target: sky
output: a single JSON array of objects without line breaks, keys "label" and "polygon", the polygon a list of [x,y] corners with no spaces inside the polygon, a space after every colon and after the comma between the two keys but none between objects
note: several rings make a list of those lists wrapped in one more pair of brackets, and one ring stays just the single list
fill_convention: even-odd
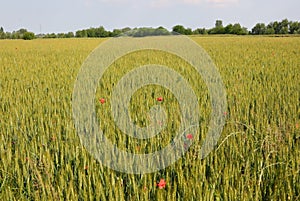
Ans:
[{"label": "sky", "polygon": [[188,28],[213,28],[217,19],[222,20],[225,26],[230,23],[239,23],[250,30],[256,23],[261,22],[266,24],[272,21],[280,21],[286,18],[293,21],[300,21],[300,0],[53,0],[49,1],[41,0],[22,0],[18,1],[14,0],[1,0],[0,13],[0,25],[7,31],[19,30],[21,28],[25,28],[36,33],[56,33],[73,31],[95,27],[103,26],[107,30],[112,30],[116,28],[133,27],[157,27],[162,26],[170,30],[176,25],[180,24]]}]

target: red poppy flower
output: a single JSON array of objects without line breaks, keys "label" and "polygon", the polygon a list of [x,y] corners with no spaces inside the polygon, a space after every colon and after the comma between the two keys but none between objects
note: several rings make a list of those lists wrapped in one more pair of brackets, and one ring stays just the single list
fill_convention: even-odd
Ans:
[{"label": "red poppy flower", "polygon": [[105,102],[105,100],[106,99],[103,98],[99,99],[99,102],[102,104],[106,103]]},{"label": "red poppy flower", "polygon": [[157,101],[162,102],[163,101],[163,97],[159,97],[158,96]]},{"label": "red poppy flower", "polygon": [[165,180],[163,179],[161,179],[159,183],[156,185],[160,188],[158,189],[162,189],[165,188],[166,184]]},{"label": "red poppy flower", "polygon": [[193,139],[193,135],[191,134],[187,134],[186,138],[187,137],[190,141],[191,140]]}]

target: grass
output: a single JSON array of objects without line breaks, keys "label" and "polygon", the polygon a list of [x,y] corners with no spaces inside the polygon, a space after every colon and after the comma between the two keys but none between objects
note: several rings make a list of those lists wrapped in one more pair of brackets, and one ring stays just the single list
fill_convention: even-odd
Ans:
[{"label": "grass", "polygon": [[[227,91],[228,110],[225,114],[227,117],[225,126],[216,148],[209,156],[201,160],[197,154],[202,138],[176,163],[165,169],[154,173],[142,175],[134,175],[117,172],[102,165],[89,154],[81,144],[74,127],[71,102],[72,92],[77,75],[82,64],[91,51],[101,43],[104,39],[62,39],[25,41],[17,40],[0,40],[0,200],[300,200],[300,48],[300,37],[215,37],[191,37],[208,52],[219,70]],[[169,118],[166,123],[167,127],[159,136],[148,140],[138,140],[127,136],[115,129],[110,112],[110,93],[113,85],[133,66],[143,64],[146,58],[171,66],[188,79],[200,100],[199,105],[202,114],[200,136],[205,136],[210,109],[209,100],[204,82],[192,72],[191,68],[182,61],[154,51],[126,56],[129,62],[124,68],[124,60],[120,59],[114,63],[99,84],[96,94],[96,109],[102,129],[106,130],[105,135],[121,149],[137,153],[149,153],[159,149],[169,143],[180,122],[175,120],[179,117],[178,104],[171,92],[161,87],[149,86],[137,91],[132,97],[130,104],[131,117],[139,125],[144,126],[149,124],[146,113],[149,108],[157,103],[156,98],[161,96],[165,98],[161,104],[166,110]],[[166,187],[160,190],[156,184],[163,178],[166,182]],[[99,103],[98,99],[103,97],[107,100],[105,104]]]}]

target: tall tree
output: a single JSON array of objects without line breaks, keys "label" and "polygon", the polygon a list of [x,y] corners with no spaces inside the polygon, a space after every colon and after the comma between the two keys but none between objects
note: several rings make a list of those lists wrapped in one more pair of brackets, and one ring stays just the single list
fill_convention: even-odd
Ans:
[{"label": "tall tree", "polygon": [[223,23],[222,20],[216,20],[215,25],[216,28],[220,28],[223,27]]},{"label": "tall tree", "polygon": [[275,30],[274,27],[273,22],[272,22],[267,25],[265,34],[275,34]]},{"label": "tall tree", "polygon": [[177,25],[173,27],[172,31],[180,34],[185,34],[186,30],[184,27],[185,26],[179,25]]},{"label": "tall tree", "polygon": [[281,21],[279,26],[280,26],[279,34],[288,34],[289,30],[289,21],[286,19],[285,19]]},{"label": "tall tree", "polygon": [[109,35],[108,30],[107,32],[103,26],[98,27],[100,28],[95,29],[95,33],[96,37],[108,37]]},{"label": "tall tree", "polygon": [[274,21],[272,24],[273,28],[275,32],[275,34],[279,34],[280,30],[280,23],[278,21]]},{"label": "tall tree", "polygon": [[265,34],[266,32],[266,27],[264,23],[257,23],[252,29],[252,34],[259,35]]},{"label": "tall tree", "polygon": [[32,32],[27,32],[23,33],[23,34],[22,38],[25,40],[31,40],[35,38],[35,34]]},{"label": "tall tree", "polygon": [[200,34],[207,34],[207,30],[204,28],[198,28],[194,30],[193,33],[193,34],[197,34],[195,35]]},{"label": "tall tree", "polygon": [[0,29],[0,39],[6,39],[7,36],[4,32],[4,30],[2,26]]},{"label": "tall tree", "polygon": [[296,21],[297,22],[290,22],[289,25],[289,33],[292,34],[300,34],[300,23]]},{"label": "tall tree", "polygon": [[118,29],[114,29],[113,31],[109,33],[110,38],[111,37],[115,37],[118,36],[122,34],[122,30]]},{"label": "tall tree", "polygon": [[225,32],[225,27],[224,29],[222,20],[216,20],[215,27],[209,30],[208,33],[211,34],[224,34]]},{"label": "tall tree", "polygon": [[183,34],[188,35],[192,35],[193,33],[193,32],[191,28],[187,28],[186,30],[185,28],[185,33]]},{"label": "tall tree", "polygon": [[233,34],[233,25],[232,24],[228,24],[225,28],[225,33],[228,34]]}]

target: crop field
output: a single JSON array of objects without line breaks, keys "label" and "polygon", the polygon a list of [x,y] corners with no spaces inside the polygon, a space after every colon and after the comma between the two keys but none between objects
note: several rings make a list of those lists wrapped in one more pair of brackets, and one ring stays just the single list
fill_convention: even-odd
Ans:
[{"label": "crop field", "polygon": [[164,129],[153,138],[142,140],[130,137],[117,128],[111,114],[111,92],[115,84],[134,67],[146,64],[149,60],[172,68],[187,79],[198,98],[200,120],[199,135],[189,134],[186,139],[194,142],[184,156],[167,168],[149,174],[127,174],[113,170],[103,165],[92,156],[81,143],[75,129],[72,111],[72,96],[75,82],[81,66],[91,52],[106,39],[38,39],[30,41],[16,40],[0,40],[0,200],[129,200],[178,200],[182,201],[219,200],[300,200],[300,37],[276,37],[224,36],[197,37],[191,36],[193,40],[206,50],[214,62],[221,76],[226,89],[228,109],[224,113],[226,120],[221,136],[214,150],[206,158],[201,159],[198,152],[207,133],[211,109],[209,94],[205,83],[188,64],[176,57],[162,52],[151,50],[132,53],[114,62],[99,81],[95,97],[95,109],[100,127],[107,138],[121,150],[138,154],[149,153],[159,150],[169,144],[180,125],[180,114],[179,103],[170,91],[161,86],[151,85],[142,88],[135,92],[131,98],[129,108],[132,121],[142,127],[151,125],[147,115],[151,106],[160,105],[165,109],[167,119],[161,123],[165,125]]}]

